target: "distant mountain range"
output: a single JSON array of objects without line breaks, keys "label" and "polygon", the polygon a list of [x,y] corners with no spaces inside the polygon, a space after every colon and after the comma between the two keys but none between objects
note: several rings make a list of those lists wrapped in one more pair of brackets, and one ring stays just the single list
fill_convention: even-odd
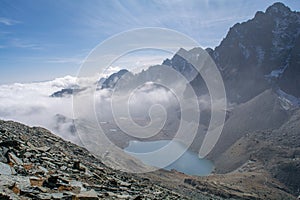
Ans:
[{"label": "distant mountain range", "polygon": [[[244,23],[237,23],[231,28],[226,36],[219,45],[214,49],[206,49],[219,68],[225,84],[228,99],[232,102],[240,103],[245,102],[256,96],[267,89],[272,88],[293,96],[299,99],[300,93],[298,87],[300,84],[300,16],[300,12],[293,12],[282,3],[275,3],[264,12],[260,11],[256,13],[254,18]],[[179,55],[183,54],[196,58],[200,50],[196,48],[188,51],[181,48],[171,59],[166,59],[162,64],[171,67],[179,72],[190,81],[196,92],[199,95],[207,93],[207,89],[203,80],[192,65]],[[100,89],[104,89],[113,88],[118,80],[124,75],[127,74],[128,83],[133,82],[142,84],[148,81],[156,81],[161,76],[165,76],[160,69],[160,65],[157,65],[135,75],[124,69],[111,75],[105,79],[101,79],[98,84]],[[62,94],[70,94],[74,91],[78,92],[78,89],[67,89],[51,95],[58,98]]]}]

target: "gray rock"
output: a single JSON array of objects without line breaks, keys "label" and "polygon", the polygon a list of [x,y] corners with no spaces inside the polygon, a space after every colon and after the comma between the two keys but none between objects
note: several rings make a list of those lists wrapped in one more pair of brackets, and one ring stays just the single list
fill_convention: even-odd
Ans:
[{"label": "gray rock", "polygon": [[5,175],[11,175],[13,172],[10,166],[7,164],[0,162],[0,174]]},{"label": "gray rock", "polygon": [[41,193],[37,195],[36,198],[42,200],[50,200],[52,197],[52,195],[48,193]]},{"label": "gray rock", "polygon": [[38,166],[38,170],[43,173],[45,173],[45,174],[49,172],[47,169],[41,166]]},{"label": "gray rock", "polygon": [[72,196],[75,198],[73,199],[80,200],[97,200],[99,199],[97,193],[93,190],[89,190],[91,191],[82,192],[79,194]]},{"label": "gray rock", "polygon": [[62,199],[64,196],[64,194],[62,193],[52,193],[51,195],[53,199]]},{"label": "gray rock", "polygon": [[0,152],[0,162],[7,163],[7,159],[4,155],[1,149]]},{"label": "gray rock", "polygon": [[42,152],[48,152],[51,148],[52,147],[42,146],[44,147],[39,147],[35,149],[39,151]]},{"label": "gray rock", "polygon": [[10,152],[9,154],[8,152],[8,156],[11,162],[13,162],[15,164],[19,165],[23,165],[23,161],[14,154],[15,153]]},{"label": "gray rock", "polygon": [[15,184],[19,185],[20,188],[26,188],[31,186],[30,183],[29,178],[27,177],[22,176],[6,175],[0,175],[0,186],[5,186],[10,187],[14,185]]},{"label": "gray rock", "polygon": [[62,166],[61,165],[60,170],[64,171],[68,168],[66,166]]},{"label": "gray rock", "polygon": [[26,152],[22,155],[24,155],[24,157],[28,158],[32,157],[33,154],[29,152]]}]

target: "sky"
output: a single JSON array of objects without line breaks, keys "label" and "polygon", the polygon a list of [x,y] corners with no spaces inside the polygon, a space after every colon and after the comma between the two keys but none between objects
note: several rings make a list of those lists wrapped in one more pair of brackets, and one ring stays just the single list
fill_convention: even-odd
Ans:
[{"label": "sky", "polygon": [[[88,55],[90,51],[100,43],[118,33],[136,28],[153,27],[169,28],[183,33],[197,41],[201,47],[216,47],[225,36],[230,27],[236,23],[245,21],[252,18],[258,10],[263,11],[277,1],[269,0],[155,0],[91,0],[87,1],[79,0],[42,0],[0,0],[0,84],[5,84],[17,82],[31,82],[48,80],[69,75],[76,75],[82,62]],[[141,62],[143,66],[160,62],[163,58],[156,55],[156,58],[141,58],[137,60],[137,56],[133,56],[135,65]],[[282,2],[294,10],[300,10],[299,0],[286,0]]]}]

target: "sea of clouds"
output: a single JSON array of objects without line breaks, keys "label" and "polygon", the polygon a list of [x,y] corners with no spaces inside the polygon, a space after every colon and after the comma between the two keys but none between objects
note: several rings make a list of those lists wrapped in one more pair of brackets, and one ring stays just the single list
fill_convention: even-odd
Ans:
[{"label": "sea of clouds", "polygon": [[[30,126],[39,126],[44,127],[65,139],[77,143],[79,143],[77,135],[71,132],[70,127],[74,118],[73,107],[73,100],[72,96],[61,97],[50,97],[51,94],[66,88],[70,88],[77,86],[89,88],[81,92],[83,96],[91,91],[88,86],[95,85],[97,80],[93,79],[79,79],[75,77],[67,76],[62,78],[58,78],[50,81],[29,83],[17,83],[6,85],[0,85],[0,119],[7,120],[11,120],[23,123]],[[138,118],[148,116],[151,106],[159,104],[167,110],[179,105],[176,98],[172,92],[163,88],[157,88],[152,83],[148,83],[143,87],[135,91],[128,103],[128,107],[132,116]],[[112,93],[107,90],[97,90],[95,94],[96,109],[97,115],[101,117],[101,121],[109,121],[113,118],[111,110],[111,101]],[[58,116],[63,116],[66,120],[58,122]],[[87,118],[94,111],[89,111],[87,110],[85,114]],[[115,101],[124,103],[121,97]],[[151,89],[152,85],[155,89]]]}]

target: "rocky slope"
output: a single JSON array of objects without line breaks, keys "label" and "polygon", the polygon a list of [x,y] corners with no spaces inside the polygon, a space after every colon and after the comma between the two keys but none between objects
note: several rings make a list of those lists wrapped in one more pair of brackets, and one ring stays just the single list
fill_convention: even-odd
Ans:
[{"label": "rocky slope", "polygon": [[186,199],[181,194],[177,193],[156,184],[151,183],[148,179],[140,178],[136,176],[115,171],[103,165],[101,161],[92,155],[85,149],[71,143],[65,141],[42,128],[30,127],[11,121],[0,121],[0,199]]},{"label": "rocky slope", "polygon": [[217,167],[215,172],[222,173],[226,173],[234,171],[245,172],[257,172],[263,170],[267,171],[272,177],[285,184],[291,193],[295,195],[299,195],[300,187],[300,147],[299,143],[300,139],[300,128],[299,124],[300,116],[300,110],[296,109],[293,113],[289,120],[284,123],[283,125],[278,128],[271,129],[262,131],[250,132],[238,140],[223,153],[220,154],[215,161]]},{"label": "rocky slope", "polygon": [[189,176],[174,170],[170,171],[162,170],[145,174],[130,174],[117,171],[107,167],[96,157],[90,154],[86,149],[65,141],[42,128],[34,127],[33,128],[11,121],[0,121],[0,199],[83,199],[87,200],[102,199],[202,199],[265,199],[295,199],[284,185],[264,171],[246,172],[223,175],[213,175],[206,177]]},{"label": "rocky slope", "polygon": [[219,155],[226,150],[239,139],[248,133],[260,130],[265,130],[279,128],[283,123],[289,119],[290,115],[288,110],[283,109],[281,100],[278,97],[272,90],[267,90],[250,100],[244,103],[237,105],[229,114],[228,118],[225,123],[221,136],[213,151],[210,154],[210,158],[215,159]]}]

